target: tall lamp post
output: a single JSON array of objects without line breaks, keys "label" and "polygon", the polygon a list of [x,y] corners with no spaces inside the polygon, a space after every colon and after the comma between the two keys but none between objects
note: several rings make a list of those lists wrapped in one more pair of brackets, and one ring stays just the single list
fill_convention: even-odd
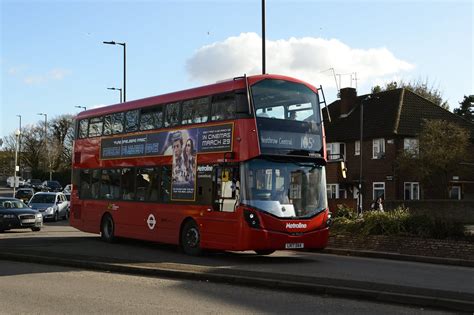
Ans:
[{"label": "tall lamp post", "polygon": [[116,90],[120,91],[120,103],[122,103],[122,89],[120,88],[111,87],[106,89],[111,90]]},{"label": "tall lamp post", "polygon": [[[21,151],[21,145],[22,127],[22,117],[21,115],[17,115],[15,116],[19,117],[19,136],[18,151],[19,151],[18,155],[19,167],[19,172],[21,169],[21,161],[20,157]],[[24,174],[20,173],[20,177],[21,176]]]},{"label": "tall lamp post", "polygon": [[16,191],[17,180],[18,162],[18,152],[19,148],[20,130],[17,130],[15,133],[16,138],[15,157],[14,175],[13,178],[13,197],[15,197]]},{"label": "tall lamp post", "polygon": [[79,108],[80,108],[84,110],[84,112],[87,108],[84,106],[78,106],[80,105],[74,107]]},{"label": "tall lamp post", "polygon": [[47,114],[45,113],[38,113],[38,115],[41,115],[45,117],[45,124],[44,139],[45,151],[46,149],[48,163],[49,169],[49,178],[50,182],[52,180],[52,176],[51,163],[49,151],[47,144]]},{"label": "tall lamp post", "polygon": [[262,0],[262,74],[265,74],[266,72],[266,60],[265,41],[265,0]]},{"label": "tall lamp post", "polygon": [[364,103],[372,98],[372,96],[368,95],[361,101],[360,118],[360,171],[359,175],[358,196],[358,213],[362,215],[363,209],[363,199],[362,201],[363,196],[362,189],[363,159],[363,130],[364,126],[363,122],[364,118]]},{"label": "tall lamp post", "polygon": [[123,102],[126,102],[126,44],[125,42],[121,43],[120,43],[113,41],[103,41],[104,44],[115,45],[121,45],[123,48],[124,53],[123,54],[124,59],[123,62]]}]

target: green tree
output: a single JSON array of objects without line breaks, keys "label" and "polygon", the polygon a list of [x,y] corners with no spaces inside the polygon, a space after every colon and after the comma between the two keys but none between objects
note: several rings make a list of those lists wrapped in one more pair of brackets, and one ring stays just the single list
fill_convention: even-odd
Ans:
[{"label": "green tree", "polygon": [[439,106],[449,111],[449,105],[447,101],[443,100],[442,92],[438,89],[429,84],[428,80],[422,81],[421,80],[410,82],[406,82],[402,81],[392,81],[386,84],[384,88],[378,85],[372,88],[372,93],[377,93],[379,92],[393,90],[399,88],[405,88],[429,100]]},{"label": "green tree", "polygon": [[459,102],[460,106],[460,108],[454,109],[454,113],[474,123],[474,95],[469,95],[471,96],[464,96],[463,102]]},{"label": "green tree", "polygon": [[447,199],[449,196],[449,181],[452,175],[462,171],[463,167],[461,162],[465,161],[467,151],[469,143],[469,132],[456,124],[451,122],[440,120],[426,120],[419,136],[419,147],[417,151],[402,152],[397,159],[397,163],[400,169],[415,175],[425,188],[439,193],[442,198]]}]

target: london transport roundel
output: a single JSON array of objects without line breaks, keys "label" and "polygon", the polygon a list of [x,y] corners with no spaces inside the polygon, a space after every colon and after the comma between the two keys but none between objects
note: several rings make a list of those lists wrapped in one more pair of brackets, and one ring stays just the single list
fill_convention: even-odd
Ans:
[{"label": "london transport roundel", "polygon": [[150,230],[153,230],[156,224],[156,220],[153,214],[148,215],[147,224]]}]

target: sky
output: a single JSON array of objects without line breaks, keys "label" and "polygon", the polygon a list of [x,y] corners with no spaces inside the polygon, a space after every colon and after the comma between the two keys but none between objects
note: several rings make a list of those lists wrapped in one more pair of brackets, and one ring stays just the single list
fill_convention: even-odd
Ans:
[{"label": "sky", "polygon": [[[0,71],[0,138],[10,135],[19,127],[19,114],[23,126],[35,124],[45,119],[37,113],[46,113],[49,120],[64,114],[77,114],[81,109],[75,106],[91,108],[119,103],[119,92],[106,89],[110,87],[121,88],[123,84],[123,46],[104,45],[103,41],[126,42],[126,91],[127,101],[186,89],[244,75],[260,74],[262,70],[262,54],[261,0],[168,1],[64,0],[37,1],[33,0],[0,0]],[[266,0],[266,72],[296,77],[317,86],[322,84],[328,104],[337,99],[337,87],[356,87],[359,95],[370,93],[371,87],[395,80],[407,82],[422,81],[440,91],[452,110],[458,106],[464,95],[474,94],[473,67],[473,25],[474,6],[471,0],[438,1],[374,0],[359,1],[325,0],[302,1],[282,0]]]}]

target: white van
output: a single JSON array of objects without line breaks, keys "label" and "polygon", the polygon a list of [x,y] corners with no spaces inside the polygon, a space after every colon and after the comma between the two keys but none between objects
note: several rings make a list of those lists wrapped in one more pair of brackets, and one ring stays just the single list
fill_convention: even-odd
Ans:
[{"label": "white van", "polygon": [[[22,177],[18,176],[17,175],[16,180],[15,187],[23,187],[25,185],[25,181]],[[14,186],[14,177],[12,176],[10,177],[8,177],[6,181],[7,185],[7,187],[13,188]]]}]

